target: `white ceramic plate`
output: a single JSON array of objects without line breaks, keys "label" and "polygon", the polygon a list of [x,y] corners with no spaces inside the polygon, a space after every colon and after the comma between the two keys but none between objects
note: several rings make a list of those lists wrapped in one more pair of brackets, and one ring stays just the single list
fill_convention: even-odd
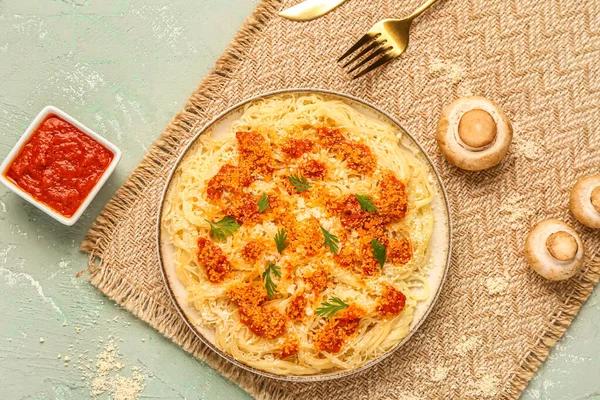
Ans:
[{"label": "white ceramic plate", "polygon": [[[157,226],[157,244],[161,270],[168,291],[175,307],[191,330],[208,346],[225,359],[240,367],[260,375],[281,380],[310,382],[341,378],[366,369],[381,361],[402,346],[420,326],[432,308],[440,293],[450,261],[451,245],[451,219],[445,190],[438,173],[426,153],[411,135],[406,132],[394,118],[376,107],[351,96],[318,89],[287,89],[257,96],[246,100],[220,114],[203,128],[199,130],[177,161],[167,181],[159,208]],[[198,312],[187,301],[187,291],[175,273],[174,248],[161,224],[164,199],[171,183],[174,172],[200,135],[211,133],[216,136],[228,131],[230,123],[241,116],[245,105],[250,102],[283,93],[302,94],[316,93],[323,96],[343,101],[365,114],[377,118],[398,128],[405,136],[404,145],[415,150],[423,163],[429,167],[431,182],[435,192],[432,208],[434,212],[434,227],[430,247],[430,258],[431,268],[428,275],[431,294],[429,299],[418,304],[408,335],[392,350],[354,370],[345,370],[309,376],[281,376],[265,372],[241,363],[215,346],[214,341],[214,330],[203,327],[196,322],[201,320]]]}]

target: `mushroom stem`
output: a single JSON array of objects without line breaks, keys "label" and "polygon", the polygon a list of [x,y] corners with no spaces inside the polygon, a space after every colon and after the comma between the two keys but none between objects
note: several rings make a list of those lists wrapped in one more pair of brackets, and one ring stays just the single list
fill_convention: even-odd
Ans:
[{"label": "mushroom stem", "polygon": [[595,210],[599,213],[600,213],[600,186],[598,186],[592,191],[590,199],[593,206]]},{"label": "mushroom stem", "polygon": [[486,111],[479,109],[474,109],[464,113],[459,122],[458,129],[458,134],[463,143],[470,147],[477,149],[487,146],[493,142],[497,134],[497,129],[496,124],[492,116]]},{"label": "mushroom stem", "polygon": [[567,261],[573,259],[577,253],[578,249],[578,245],[574,236],[569,233],[563,231],[559,231],[550,235],[546,241],[546,247],[550,254],[556,259],[560,261]]}]

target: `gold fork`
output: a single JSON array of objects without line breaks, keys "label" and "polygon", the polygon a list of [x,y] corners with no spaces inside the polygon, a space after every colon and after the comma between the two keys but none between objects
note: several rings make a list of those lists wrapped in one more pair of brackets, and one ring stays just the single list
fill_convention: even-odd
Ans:
[{"label": "gold fork", "polygon": [[383,65],[404,53],[408,46],[409,38],[409,31],[412,21],[434,4],[438,0],[428,0],[409,16],[401,19],[385,19],[378,22],[345,53],[338,59],[338,63],[345,59],[350,55],[365,46],[363,50],[349,61],[344,64],[343,69],[354,63],[357,63],[347,72],[351,73],[371,61],[375,61],[352,78],[355,79]]}]

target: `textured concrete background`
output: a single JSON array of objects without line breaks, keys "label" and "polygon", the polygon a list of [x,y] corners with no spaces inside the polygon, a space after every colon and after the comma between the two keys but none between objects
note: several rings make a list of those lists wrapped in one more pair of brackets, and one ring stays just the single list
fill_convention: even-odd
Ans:
[{"label": "textured concrete background", "polygon": [[[247,399],[241,390],[205,365],[189,356],[159,334],[107,299],[75,273],[86,267],[86,257],[78,251],[78,246],[93,219],[210,68],[255,4],[257,0],[61,0],[0,0],[0,158],[4,157],[38,112],[48,103],[61,108],[120,147],[124,155],[116,171],[79,222],[72,228],[61,226],[2,187],[0,191],[0,399],[80,399],[90,397],[94,377],[98,377],[94,362],[111,338],[119,349],[123,370],[111,372],[110,376],[131,377],[133,369],[139,368],[145,377],[141,398],[172,399]],[[600,399],[600,297],[596,291],[527,390],[524,399]],[[115,397],[106,392],[101,398]]]}]

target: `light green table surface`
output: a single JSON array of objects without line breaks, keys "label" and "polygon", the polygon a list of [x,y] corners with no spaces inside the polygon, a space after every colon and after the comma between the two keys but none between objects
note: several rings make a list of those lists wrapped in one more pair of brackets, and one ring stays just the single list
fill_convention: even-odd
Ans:
[{"label": "light green table surface", "polygon": [[[2,187],[0,195],[0,399],[84,399],[90,397],[92,367],[97,356],[103,349],[110,334],[115,338],[125,366],[118,374],[131,377],[132,367],[139,367],[147,377],[141,399],[246,399],[245,393],[204,364],[191,357],[151,328],[106,298],[83,278],[75,279],[75,274],[86,267],[86,257],[77,249],[92,221],[213,64],[255,4],[256,0],[0,0],[0,159],[5,156],[38,112],[46,105],[51,104],[63,109],[120,147],[124,155],[115,173],[74,228],[62,226]],[[597,290],[525,392],[523,399],[600,399],[600,297]],[[64,358],[67,354],[73,359],[65,366]]]}]

